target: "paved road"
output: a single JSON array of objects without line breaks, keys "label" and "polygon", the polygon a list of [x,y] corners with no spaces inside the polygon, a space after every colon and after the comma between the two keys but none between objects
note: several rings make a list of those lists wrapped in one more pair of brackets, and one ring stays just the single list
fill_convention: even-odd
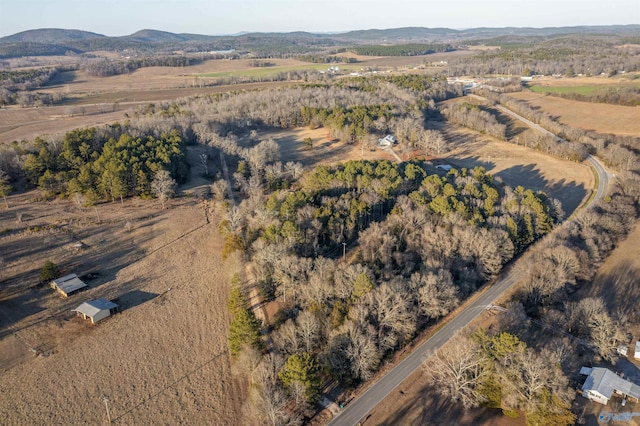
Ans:
[{"label": "paved road", "polygon": [[[412,353],[405,358],[368,388],[361,396],[354,400],[328,424],[332,426],[350,426],[358,424],[366,415],[390,394],[407,378],[422,365],[427,358],[446,343],[450,338],[477,318],[488,306],[493,304],[499,297],[519,280],[519,274],[513,267],[507,274],[484,292],[473,302],[447,323],[430,338],[414,349]],[[590,156],[587,160],[594,168],[599,178],[599,184],[595,194],[587,208],[592,205],[594,201],[600,200],[606,195],[611,176],[595,157]],[[508,114],[545,133],[549,132],[532,122],[500,106],[499,109]],[[551,135],[559,139],[556,135]]]}]

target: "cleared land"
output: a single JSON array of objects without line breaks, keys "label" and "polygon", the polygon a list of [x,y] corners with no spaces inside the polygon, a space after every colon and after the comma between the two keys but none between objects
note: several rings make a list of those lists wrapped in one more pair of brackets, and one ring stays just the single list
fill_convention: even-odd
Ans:
[{"label": "cleared land", "polygon": [[[116,203],[100,206],[101,224],[94,224],[95,211],[79,212],[67,202],[43,203],[31,202],[30,193],[10,198],[11,209],[1,212],[1,227],[13,229],[3,233],[0,243],[4,260],[0,323],[0,415],[6,424],[81,424],[92,418],[98,424],[104,417],[103,395],[109,396],[112,418],[123,424],[194,423],[233,424],[238,417],[243,395],[242,388],[232,380],[226,340],[228,321],[225,307],[228,281],[218,255],[221,245],[214,225],[207,225],[202,208],[194,200],[176,201],[172,209],[160,212],[154,203],[129,200],[123,208]],[[63,300],[46,287],[38,286],[37,270],[46,258],[59,262],[65,273],[94,274],[88,281],[90,289]],[[124,311],[94,327],[69,312],[82,302],[97,297],[116,299]],[[15,212],[23,212],[23,223],[16,225]],[[37,226],[48,228],[53,223],[56,228],[31,231]],[[131,231],[126,230],[126,222],[131,224]]]},{"label": "cleared land", "polygon": [[7,143],[16,140],[31,140],[40,135],[61,133],[75,128],[101,125],[125,119],[125,113],[131,113],[137,106],[153,102],[176,99],[189,96],[194,96],[233,91],[252,90],[291,85],[291,82],[264,82],[196,88],[165,89],[96,93],[71,100],[65,105],[39,108],[25,108],[13,107],[0,109],[0,143]]},{"label": "cleared land", "polygon": [[548,113],[553,117],[557,117],[558,121],[573,127],[577,127],[602,133],[612,133],[616,134],[640,136],[640,107],[632,107],[576,101],[535,93],[528,91],[509,93],[509,96],[526,101],[530,105]]}]

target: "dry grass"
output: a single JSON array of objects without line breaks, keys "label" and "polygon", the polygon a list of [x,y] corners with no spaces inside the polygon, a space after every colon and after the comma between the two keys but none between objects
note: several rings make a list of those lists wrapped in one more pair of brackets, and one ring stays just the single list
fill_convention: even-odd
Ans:
[{"label": "dry grass", "polygon": [[[9,197],[10,209],[0,210],[0,228],[12,230],[1,235],[0,244],[4,264],[0,297],[0,416],[5,424],[63,424],[102,423],[105,416],[103,395],[109,396],[112,416],[119,424],[236,424],[244,395],[243,387],[232,378],[227,348],[228,317],[225,310],[228,280],[220,257],[221,242],[214,224],[208,225],[201,205],[193,199],[176,199],[169,210],[160,211],[155,201],[127,200],[124,206],[114,202],[98,206],[101,223],[96,225],[94,210],[80,211],[69,201],[33,202],[34,192]],[[89,289],[65,300],[60,298],[48,288],[38,286],[38,269],[47,258],[61,265],[63,272],[98,273],[98,277],[88,281]],[[82,302],[97,297],[116,299],[124,311],[96,326],[91,326],[69,312]],[[56,224],[53,230],[32,232],[26,228]],[[16,223],[16,212],[23,212],[23,223]],[[132,231],[125,230],[125,222],[131,222]],[[83,249],[73,247],[76,242],[83,242]]]},{"label": "dry grass", "polygon": [[562,123],[574,127],[582,128],[586,130],[592,130],[602,133],[610,133],[624,135],[640,136],[640,108],[605,104],[575,101],[525,91],[509,95],[525,101],[530,105],[548,113]]},{"label": "dry grass", "polygon": [[42,108],[25,108],[13,107],[0,109],[0,143],[7,143],[16,140],[31,140],[38,136],[48,134],[59,134],[80,127],[96,126],[123,120],[126,113],[131,113],[137,106],[151,102],[176,99],[184,97],[245,90],[254,90],[271,87],[291,86],[292,82],[265,82],[197,88],[165,89],[96,93],[79,98],[67,105]]}]

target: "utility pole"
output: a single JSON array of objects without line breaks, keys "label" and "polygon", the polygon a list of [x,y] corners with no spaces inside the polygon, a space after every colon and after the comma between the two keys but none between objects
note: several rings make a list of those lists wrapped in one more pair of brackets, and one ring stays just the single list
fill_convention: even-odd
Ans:
[{"label": "utility pole", "polygon": [[108,423],[110,424],[112,423],[110,415],[109,406],[108,407],[109,400],[107,396],[105,396],[104,395],[103,400],[105,404],[107,416]]},{"label": "utility pole", "polygon": [[345,259],[346,255],[346,247],[347,243],[346,242],[342,242],[343,246],[343,260]]}]

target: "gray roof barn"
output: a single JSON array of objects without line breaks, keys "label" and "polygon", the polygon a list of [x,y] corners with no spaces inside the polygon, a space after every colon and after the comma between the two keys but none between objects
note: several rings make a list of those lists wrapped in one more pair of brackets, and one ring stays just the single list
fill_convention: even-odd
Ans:
[{"label": "gray roof barn", "polygon": [[118,305],[105,299],[100,298],[92,301],[85,302],[72,311],[74,311],[83,316],[84,319],[90,319],[92,324],[94,324],[118,311]]},{"label": "gray roof barn", "polygon": [[59,292],[65,297],[67,297],[76,292],[87,286],[84,282],[79,279],[76,274],[70,274],[63,277],[53,280],[50,284],[51,288],[55,289]]},{"label": "gray roof barn", "polygon": [[599,402],[606,405],[614,392],[619,395],[632,398],[637,401],[640,396],[640,386],[626,380],[606,368],[595,367],[589,370],[585,368],[581,369],[581,374],[589,374],[582,388],[584,397]]}]

